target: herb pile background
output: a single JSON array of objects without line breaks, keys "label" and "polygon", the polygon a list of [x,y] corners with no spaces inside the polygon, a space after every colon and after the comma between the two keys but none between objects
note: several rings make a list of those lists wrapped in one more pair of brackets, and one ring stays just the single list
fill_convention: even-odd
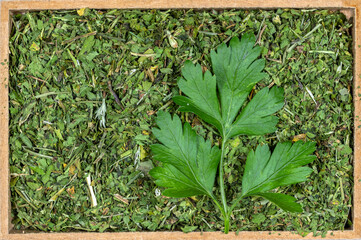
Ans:
[{"label": "herb pile background", "polygon": [[[263,137],[241,137],[234,139],[226,150],[228,159],[225,174],[228,187],[227,194],[230,199],[240,191],[240,178],[248,151],[261,143],[273,145],[277,141],[302,141],[306,139],[317,142],[316,159],[311,166],[314,170],[308,182],[280,188],[279,192],[287,192],[302,200],[305,212],[301,214],[285,213],[266,201],[253,201],[245,199],[234,211],[231,230],[296,230],[301,233],[342,229],[351,224],[347,219],[352,205],[352,123],[353,119],[352,92],[352,46],[351,25],[342,14],[326,10],[222,11],[195,11],[191,10],[163,11],[112,10],[106,11],[83,9],[76,11],[44,11],[14,15],[10,46],[10,102],[11,194],[13,222],[16,229],[36,229],[46,231],[70,231],[74,229],[93,231],[196,230],[213,231],[220,229],[222,224],[212,202],[207,197],[196,197],[185,199],[172,199],[160,196],[159,191],[149,178],[148,171],[153,167],[149,147],[155,140],[150,131],[157,111],[167,109],[174,113],[178,108],[170,99],[177,94],[176,81],[185,60],[189,59],[210,70],[209,52],[221,43],[247,32],[254,32],[259,38],[258,44],[263,47],[262,56],[267,59],[265,71],[270,75],[256,86],[257,90],[269,85],[278,85],[285,89],[286,106],[277,114],[280,119],[277,132]],[[205,136],[218,145],[219,141],[210,127],[202,127],[199,119],[192,114],[181,113],[182,119],[191,123],[200,135]],[[91,207],[90,196],[85,178],[87,173],[91,174],[98,203],[98,207]],[[104,95],[106,100],[106,128],[102,128],[96,114]],[[120,98],[118,103],[110,89]]]}]

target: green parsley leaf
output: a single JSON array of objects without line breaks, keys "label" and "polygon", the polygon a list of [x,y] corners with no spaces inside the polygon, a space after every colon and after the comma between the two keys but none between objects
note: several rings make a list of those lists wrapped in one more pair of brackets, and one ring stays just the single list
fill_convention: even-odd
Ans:
[{"label": "green parsley leaf", "polygon": [[[239,200],[248,196],[262,196],[287,211],[294,212],[302,212],[302,208],[293,197],[282,194],[269,192],[276,187],[305,181],[312,170],[303,166],[313,161],[315,156],[310,155],[315,149],[315,143],[281,143],[277,145],[272,155],[267,145],[258,147],[255,152],[251,151],[248,155],[242,185],[242,192],[229,208],[225,191],[223,169],[223,160],[225,156],[225,146],[230,138],[240,135],[260,135],[276,131],[277,117],[272,115],[284,106],[283,89],[275,87],[271,89],[264,88],[257,92],[245,107],[241,109],[254,86],[266,75],[262,72],[266,61],[258,58],[262,49],[255,45],[255,35],[245,34],[240,41],[236,36],[230,42],[229,47],[225,44],[220,45],[216,51],[211,51],[212,66],[214,75],[209,71],[203,72],[200,64],[194,65],[190,61],[186,61],[182,71],[182,77],[178,81],[179,88],[187,96],[176,96],[172,99],[180,106],[179,111],[186,112],[193,112],[206,122],[210,123],[218,130],[222,137],[221,150],[216,147],[211,147],[210,141],[205,141],[192,130],[189,124],[185,123],[183,129],[180,119],[176,115],[172,119],[169,113],[160,112],[157,118],[158,129],[153,130],[154,135],[162,144],[153,145],[152,149],[155,159],[163,163],[163,167],[156,167],[150,171],[150,175],[154,177],[158,186],[167,187],[162,195],[174,197],[187,197],[197,195],[206,195],[210,196],[222,213],[224,220],[224,232],[228,233],[231,213]],[[221,199],[221,204],[212,193],[217,167],[219,171],[219,183]]]},{"label": "green parsley leaf", "polygon": [[312,162],[317,157],[309,154],[315,151],[315,142],[297,142],[293,144],[289,142],[277,144],[275,149],[272,155],[267,145],[257,147],[256,151],[252,151],[248,154],[244,173],[242,181],[242,196],[261,196],[276,204],[283,209],[288,211],[299,212],[303,209],[296,203],[294,198],[282,194],[266,192],[281,186],[288,185],[305,181],[308,175],[312,172],[312,168],[302,166]]},{"label": "green parsley leaf", "polygon": [[[183,78],[180,78],[178,82],[179,87],[186,96],[177,96],[172,99],[180,106],[179,111],[188,112],[192,112],[196,114],[205,121],[216,127],[220,133],[226,140],[239,134],[254,135],[259,135],[273,132],[276,130],[275,126],[278,122],[278,118],[270,115],[282,108],[283,104],[283,89],[273,87],[270,91],[266,88],[259,91],[237,118],[237,115],[255,84],[264,78],[266,74],[263,71],[265,63],[264,59],[255,60],[260,56],[261,48],[258,46],[254,47],[255,41],[255,36],[250,34],[245,34],[240,41],[236,36],[230,42],[229,47],[225,44],[220,45],[216,51],[212,50],[211,53],[212,66],[215,76],[208,71],[203,74],[200,64],[195,66],[189,61],[186,62],[182,71]],[[218,99],[217,92],[220,94]]]},{"label": "green parsley leaf", "polygon": [[189,98],[182,96],[176,96],[172,99],[180,106],[179,111],[186,112],[192,112],[198,115],[205,121],[213,125],[221,132],[222,130],[222,119],[221,114],[219,109],[219,105],[216,88],[216,77],[214,76],[207,70],[203,76],[201,65],[197,64],[195,67],[190,61],[186,61],[182,71],[183,78],[179,78],[178,85],[179,87]]},{"label": "green parsley leaf", "polygon": [[179,117],[175,115],[172,120],[171,114],[159,111],[156,121],[159,128],[152,130],[156,138],[163,144],[156,144],[151,146],[155,159],[163,163],[163,167],[158,167],[154,168],[149,172],[151,176],[155,178],[157,185],[168,188],[163,193],[163,195],[173,197],[186,197],[198,195],[207,195],[211,197],[216,173],[220,158],[220,150],[216,147],[211,147],[211,141],[205,141],[202,137],[198,136],[188,123],[184,124],[183,129]]},{"label": "green parsley leaf", "polygon": [[255,96],[249,103],[241,112],[239,116],[230,128],[228,132],[228,138],[230,138],[241,134],[252,135],[259,135],[277,131],[275,126],[279,119],[275,116],[269,116],[274,113],[283,107],[284,103],[283,94],[283,89],[275,87],[270,90],[268,88],[264,88],[255,95]]},{"label": "green parsley leaf", "polygon": [[291,196],[283,194],[267,192],[268,193],[259,193],[256,195],[263,197],[271,202],[275,204],[282,209],[286,211],[293,212],[302,212],[303,210],[300,204],[296,203],[296,201],[297,199]]},{"label": "green parsley leaf", "polygon": [[253,47],[255,43],[255,36],[252,34],[245,34],[240,41],[237,37],[232,38],[228,47],[224,43],[217,48],[217,51],[211,51],[212,68],[217,78],[217,85],[219,89],[222,113],[222,117],[226,127],[231,125],[241,107],[255,84],[264,78],[266,74],[262,72],[265,65],[265,59],[260,59],[256,60],[259,56],[261,52],[261,48],[259,46]]}]

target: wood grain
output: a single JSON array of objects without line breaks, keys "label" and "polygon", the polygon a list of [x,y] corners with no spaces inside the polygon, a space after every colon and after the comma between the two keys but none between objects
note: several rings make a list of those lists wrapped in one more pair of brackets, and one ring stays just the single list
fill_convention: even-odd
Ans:
[{"label": "wood grain", "polygon": [[[9,163],[9,132],[8,128],[9,122],[8,99],[8,80],[9,76],[7,64],[0,64],[0,239],[2,239],[1,235],[5,235],[8,233],[10,220],[10,189],[9,184],[10,180]],[[1,11],[0,12],[0,35],[1,33],[0,42],[0,63],[8,63],[9,49],[9,10],[0,2]]]}]

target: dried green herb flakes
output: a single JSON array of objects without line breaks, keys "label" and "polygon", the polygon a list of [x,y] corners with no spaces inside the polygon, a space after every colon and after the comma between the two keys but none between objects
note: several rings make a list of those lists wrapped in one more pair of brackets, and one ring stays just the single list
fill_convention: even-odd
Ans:
[{"label": "dried green herb flakes", "polygon": [[[265,69],[269,76],[256,86],[256,91],[268,85],[276,85],[285,88],[285,106],[277,115],[280,119],[277,132],[263,137],[244,137],[234,139],[226,150],[228,160],[225,168],[226,194],[230,200],[240,189],[240,178],[248,151],[259,144],[266,143],[272,146],[276,141],[296,141],[311,140],[317,143],[317,158],[312,166],[313,171],[308,182],[277,190],[290,193],[302,201],[305,212],[301,214],[286,213],[267,201],[252,201],[247,199],[235,208],[230,229],[234,231],[253,230],[295,230],[301,233],[344,229],[352,224],[348,219],[352,203],[352,130],[353,126],[352,83],[351,25],[341,13],[324,10],[228,10],[224,11],[164,10],[96,10],[84,9],[80,11],[42,11],[13,15],[10,42],[10,148],[12,217],[15,229],[35,229],[45,231],[147,231],[151,230],[216,231],[223,226],[212,203],[205,197],[182,199],[171,199],[160,196],[160,191],[149,178],[148,172],[153,166],[149,153],[149,146],[156,141],[150,133],[156,111],[166,109],[174,113],[177,109],[171,98],[180,93],[175,86],[181,67],[186,60],[201,64],[204,69],[211,69],[209,55],[212,49],[236,36],[249,32],[256,33],[263,57],[267,59]],[[199,119],[192,114],[182,113],[182,120],[187,121],[203,136],[218,144],[218,140],[211,126],[202,127]],[[86,180],[89,173],[97,205],[91,201],[91,192]]]}]

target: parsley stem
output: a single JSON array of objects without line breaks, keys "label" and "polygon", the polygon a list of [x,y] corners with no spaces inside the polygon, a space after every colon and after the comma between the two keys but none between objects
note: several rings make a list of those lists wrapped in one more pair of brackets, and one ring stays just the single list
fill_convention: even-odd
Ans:
[{"label": "parsley stem", "polygon": [[237,199],[233,201],[233,203],[229,209],[230,214],[236,206],[239,201],[244,197],[242,194],[241,196],[237,198]]},{"label": "parsley stem", "polygon": [[223,163],[225,148],[225,146],[227,139],[225,136],[223,136],[222,141],[221,153],[221,157],[219,167],[219,182],[221,195],[222,205],[223,203],[224,219],[224,233],[228,233],[229,229],[229,218],[227,202],[225,192],[224,186],[223,171]]},{"label": "parsley stem", "polygon": [[217,200],[215,197],[212,193],[209,193],[209,195],[216,205],[220,210],[223,216],[227,216],[226,215],[222,206]]}]

